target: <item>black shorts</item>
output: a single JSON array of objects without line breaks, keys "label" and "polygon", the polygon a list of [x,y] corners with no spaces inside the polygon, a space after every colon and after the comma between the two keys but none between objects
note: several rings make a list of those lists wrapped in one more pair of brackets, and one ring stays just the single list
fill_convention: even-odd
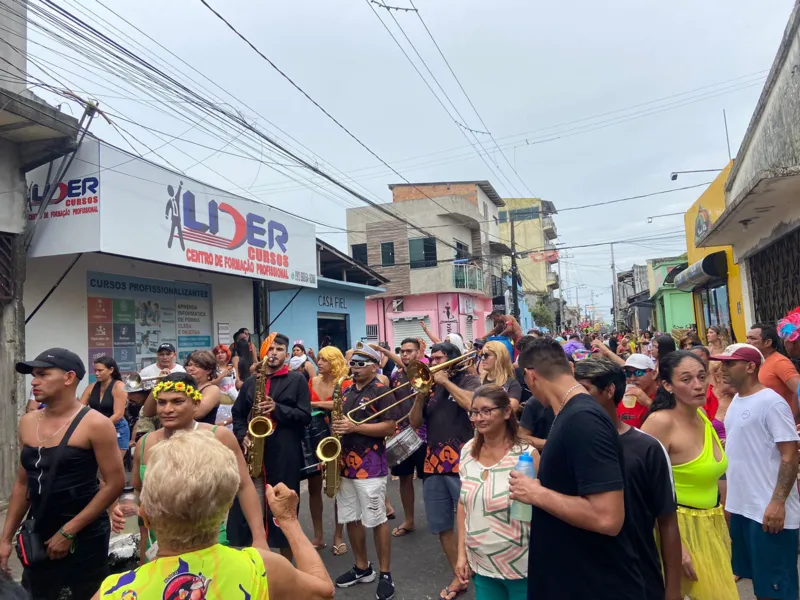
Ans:
[{"label": "black shorts", "polygon": [[394,476],[401,477],[413,475],[416,468],[417,477],[421,479],[424,477],[424,465],[426,456],[427,448],[426,444],[422,444],[411,456],[396,466],[391,468],[391,474]]}]

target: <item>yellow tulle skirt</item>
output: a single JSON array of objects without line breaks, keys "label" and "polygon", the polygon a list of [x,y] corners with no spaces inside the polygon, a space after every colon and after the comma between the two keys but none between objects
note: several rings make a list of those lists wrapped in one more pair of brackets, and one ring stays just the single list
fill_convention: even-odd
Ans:
[{"label": "yellow tulle skirt", "polygon": [[684,577],[682,581],[681,590],[682,594],[692,600],[734,600],[739,598],[731,565],[731,542],[722,506],[704,510],[679,506],[677,510],[681,539],[690,554],[698,580],[694,582]]}]

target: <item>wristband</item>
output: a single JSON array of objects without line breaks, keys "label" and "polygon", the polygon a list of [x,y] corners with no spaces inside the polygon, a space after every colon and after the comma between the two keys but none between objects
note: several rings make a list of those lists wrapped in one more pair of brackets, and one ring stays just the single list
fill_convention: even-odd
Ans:
[{"label": "wristband", "polygon": [[75,534],[70,534],[65,531],[63,528],[59,529],[59,534],[63,536],[66,540],[74,541],[76,537]]}]

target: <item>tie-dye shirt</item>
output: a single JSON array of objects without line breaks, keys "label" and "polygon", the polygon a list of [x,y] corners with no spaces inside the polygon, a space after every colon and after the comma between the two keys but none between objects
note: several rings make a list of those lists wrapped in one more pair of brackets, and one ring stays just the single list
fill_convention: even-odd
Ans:
[{"label": "tie-dye shirt", "polygon": [[262,557],[255,548],[234,549],[218,544],[201,550],[172,557],[159,558],[132,571],[107,577],[100,588],[99,599],[104,600],[202,600],[218,598],[229,600],[269,600],[267,576]]},{"label": "tie-dye shirt", "polygon": [[[350,479],[363,479],[385,477],[389,474],[384,436],[375,437],[357,433],[350,433],[341,438],[342,454],[344,461],[343,476]],[[363,407],[353,413],[353,420],[361,421],[394,403],[394,394],[376,378],[359,390],[355,384],[348,389],[343,400],[343,410],[345,415],[356,408]],[[397,409],[392,409],[371,420],[370,423],[374,424],[395,419]],[[366,406],[369,401],[389,392],[381,399]]]},{"label": "tie-dye shirt", "polygon": [[[527,578],[530,523],[518,521],[510,517],[509,477],[521,455],[531,450],[526,444],[515,445],[495,466],[484,467],[471,455],[474,439],[462,446],[459,475],[461,479],[461,501],[465,507],[466,521],[465,525],[466,533],[465,540],[469,565],[475,573],[488,577],[511,580]],[[482,475],[488,471],[485,481]]]}]

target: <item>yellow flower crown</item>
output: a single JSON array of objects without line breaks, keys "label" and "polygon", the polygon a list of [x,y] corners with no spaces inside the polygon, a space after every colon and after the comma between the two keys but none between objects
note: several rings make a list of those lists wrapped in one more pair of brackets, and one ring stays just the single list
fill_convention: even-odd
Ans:
[{"label": "yellow flower crown", "polygon": [[153,388],[152,393],[156,401],[160,392],[175,392],[184,393],[187,397],[195,402],[200,402],[202,399],[202,393],[194,388],[194,387],[183,382],[161,381]]}]

